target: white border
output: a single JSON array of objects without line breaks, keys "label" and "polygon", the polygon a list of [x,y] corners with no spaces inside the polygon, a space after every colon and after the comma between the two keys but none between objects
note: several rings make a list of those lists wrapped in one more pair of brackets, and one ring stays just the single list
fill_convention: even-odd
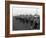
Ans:
[{"label": "white border", "polygon": [[[37,6],[33,5],[35,6],[31,5],[22,5],[10,4],[10,34],[17,34],[28,33],[35,33],[42,32],[42,6]],[[31,7],[40,8],[40,30],[28,30],[24,31],[26,30],[22,31],[12,31],[12,19],[13,21],[12,16],[12,8],[13,6],[18,7],[19,6],[20,7],[24,6],[22,7]]]}]

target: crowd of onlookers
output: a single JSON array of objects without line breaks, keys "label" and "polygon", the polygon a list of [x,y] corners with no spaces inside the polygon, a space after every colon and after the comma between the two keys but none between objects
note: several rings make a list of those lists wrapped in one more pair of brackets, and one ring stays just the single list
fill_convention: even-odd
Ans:
[{"label": "crowd of onlookers", "polygon": [[25,24],[30,24],[31,28],[29,29],[40,29],[40,16],[38,15],[21,15],[19,16],[15,16],[16,20],[17,20],[21,21],[19,22]]}]

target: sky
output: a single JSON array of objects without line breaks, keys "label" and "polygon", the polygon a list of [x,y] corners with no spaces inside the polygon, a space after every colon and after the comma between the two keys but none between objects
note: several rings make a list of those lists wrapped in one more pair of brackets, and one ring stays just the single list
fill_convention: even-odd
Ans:
[{"label": "sky", "polygon": [[22,15],[31,15],[29,14],[33,15],[38,14],[39,15],[40,14],[40,10],[41,10],[40,6],[38,7],[39,6],[35,6],[31,5],[33,6],[29,5],[31,6],[21,5],[12,5],[12,12],[13,16]]}]

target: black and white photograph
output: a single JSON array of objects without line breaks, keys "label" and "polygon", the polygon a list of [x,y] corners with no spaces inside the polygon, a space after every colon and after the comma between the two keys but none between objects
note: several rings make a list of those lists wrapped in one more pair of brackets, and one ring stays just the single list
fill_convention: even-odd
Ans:
[{"label": "black and white photograph", "polygon": [[27,7],[13,7],[12,11],[14,12],[12,13],[13,15],[12,19],[13,17],[13,30],[35,30],[33,29],[37,30],[35,29],[39,30],[40,28],[40,19],[39,10],[40,12],[39,8]]}]

